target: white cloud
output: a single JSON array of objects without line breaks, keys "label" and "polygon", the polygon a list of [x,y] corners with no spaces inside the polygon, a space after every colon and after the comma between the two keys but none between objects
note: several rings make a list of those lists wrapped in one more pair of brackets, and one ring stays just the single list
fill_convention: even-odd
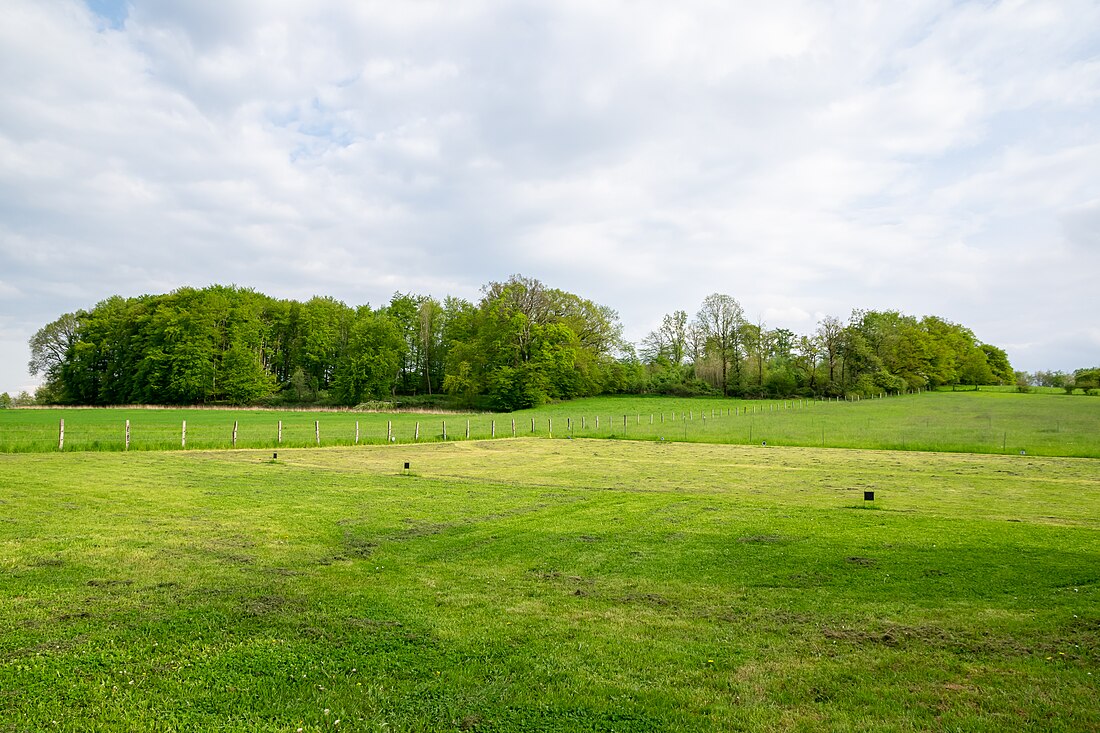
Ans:
[{"label": "white cloud", "polygon": [[[989,342],[1019,345],[1009,356],[1024,368],[1070,368],[1096,359],[1086,308],[1097,263],[1100,140],[1100,6],[1090,2],[967,4],[936,2],[883,6],[784,2],[748,7],[715,2],[411,3],[235,0],[214,4],[137,0],[108,22],[75,0],[12,0],[1,29],[0,124],[0,273],[8,335],[17,344],[41,324],[114,293],[132,295],[212,282],[235,282],[288,298],[324,293],[352,302],[382,303],[396,289],[475,297],[480,284],[520,271],[615,307],[638,340],[671,309],[694,311],[706,293],[729,292],[773,324],[809,331],[820,312],[844,316],[854,307],[898,308],[963,321]],[[5,348],[0,386],[25,383],[25,355]]]}]

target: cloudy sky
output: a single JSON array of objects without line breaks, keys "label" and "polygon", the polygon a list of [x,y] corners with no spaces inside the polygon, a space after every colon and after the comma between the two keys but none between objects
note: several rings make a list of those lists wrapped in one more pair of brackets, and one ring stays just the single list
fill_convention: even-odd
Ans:
[{"label": "cloudy sky", "polygon": [[823,315],[845,317],[856,307],[939,315],[971,327],[980,339],[1005,347],[1016,369],[1069,369],[1100,364],[1100,2],[775,2],[765,3],[556,0],[552,2],[203,0],[5,0],[0,40],[0,391],[28,387],[26,340],[45,322],[114,294],[131,295],[230,282],[280,297],[334,296],[351,304],[381,304],[397,291],[476,298],[482,284],[519,272],[616,308],[635,342],[672,309],[694,311],[712,291],[734,295],[750,319],[808,334]]}]

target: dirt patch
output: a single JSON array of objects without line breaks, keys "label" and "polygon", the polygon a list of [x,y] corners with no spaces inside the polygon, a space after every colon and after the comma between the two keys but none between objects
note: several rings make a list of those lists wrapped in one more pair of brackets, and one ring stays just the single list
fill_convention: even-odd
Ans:
[{"label": "dirt patch", "polygon": [[343,537],[343,543],[344,553],[337,559],[343,559],[347,557],[356,558],[365,558],[370,557],[377,545],[377,543],[366,538],[356,535],[348,530],[344,530]]},{"label": "dirt patch", "polygon": [[475,730],[483,723],[484,719],[479,715],[468,715],[456,723],[459,730],[464,731]]},{"label": "dirt patch", "polygon": [[278,595],[266,595],[248,599],[244,602],[244,611],[247,616],[258,617],[280,612],[289,605],[289,601],[285,597]]},{"label": "dirt patch", "polygon": [[853,556],[854,557],[847,557],[845,561],[856,566],[867,567],[875,566],[878,562],[873,558]]},{"label": "dirt patch", "polygon": [[897,646],[899,642],[898,637],[890,632],[871,632],[853,629],[837,629],[825,627],[821,630],[825,638],[836,641],[841,640],[847,642],[859,644],[881,644],[887,646]]}]

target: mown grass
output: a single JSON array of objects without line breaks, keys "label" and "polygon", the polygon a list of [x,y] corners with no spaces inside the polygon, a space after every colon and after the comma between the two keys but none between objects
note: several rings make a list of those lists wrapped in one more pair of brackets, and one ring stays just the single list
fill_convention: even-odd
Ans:
[{"label": "mown grass", "polygon": [[[466,414],[374,413],[248,410],[113,409],[0,410],[0,452],[57,451],[59,420],[65,419],[65,450],[124,450],[126,420],[131,421],[131,450],[181,450],[183,420],[187,422],[187,450],[231,447],[234,421],[238,422],[236,448],[282,448],[316,446],[324,446],[353,445],[358,424],[360,445],[385,443],[390,435],[398,443],[442,441],[445,427],[448,441],[497,437],[607,437],[662,441],[784,445],[906,450],[1100,457],[1100,400],[1085,396],[983,392],[936,392],[851,402],[815,402],[807,400],[759,401],[649,397],[608,397],[579,400],[512,414]],[[278,439],[278,421],[283,421],[282,441]]]},{"label": "mown grass", "polygon": [[312,450],[218,452],[13,454],[0,456],[0,710],[0,730],[481,731],[1097,730],[1100,640],[1100,477],[1092,460],[606,441],[499,440]]}]

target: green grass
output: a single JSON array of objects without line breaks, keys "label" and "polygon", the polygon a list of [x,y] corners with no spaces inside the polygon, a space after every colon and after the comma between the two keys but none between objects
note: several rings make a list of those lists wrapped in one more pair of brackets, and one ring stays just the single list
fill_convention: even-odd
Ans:
[{"label": "green grass", "polygon": [[527,426],[533,417],[544,433],[552,418],[556,437],[567,434],[570,423],[575,437],[610,437],[665,441],[831,447],[870,449],[1027,454],[1054,456],[1100,457],[1100,400],[1082,396],[982,392],[934,392],[853,402],[755,401],[648,398],[600,398],[581,400],[519,414]]},{"label": "green grass", "polygon": [[[668,441],[934,451],[1100,457],[1100,400],[1082,396],[984,391],[975,392],[935,392],[854,402],[815,402],[807,400],[757,401],[647,397],[608,397],[579,400],[512,414],[433,415],[429,414],[245,410],[117,409],[0,410],[0,452],[57,451],[59,420],[65,419],[65,450],[124,450],[126,419],[131,423],[131,450],[181,450],[182,422],[187,421],[187,449],[231,447],[234,420],[238,422],[237,448],[282,448],[316,446],[315,423],[319,423],[321,446],[354,445],[357,422],[360,444],[384,444],[389,430],[398,443],[441,441],[445,422],[449,441],[470,439],[512,437],[513,422],[517,436],[607,437]],[[283,421],[283,442],[277,440],[279,420]]]},{"label": "green grass", "polygon": [[282,451],[274,462],[269,451],[0,454],[0,731],[254,731],[484,731],[1095,730],[1100,728],[1100,477],[1092,460],[585,440],[502,440]]}]

